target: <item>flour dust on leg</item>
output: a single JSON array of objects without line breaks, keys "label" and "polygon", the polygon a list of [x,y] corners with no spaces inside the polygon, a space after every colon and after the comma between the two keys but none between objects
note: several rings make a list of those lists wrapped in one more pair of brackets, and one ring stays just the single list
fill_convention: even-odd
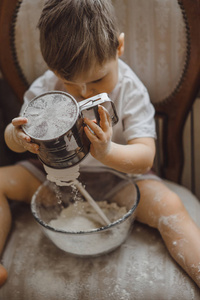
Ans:
[{"label": "flour dust on leg", "polygon": [[179,197],[161,182],[153,180],[146,180],[137,182],[140,189],[141,197],[137,212],[137,220],[150,226],[158,229],[171,255],[176,261],[188,274],[196,283],[200,288],[200,229],[191,218],[186,210]]}]

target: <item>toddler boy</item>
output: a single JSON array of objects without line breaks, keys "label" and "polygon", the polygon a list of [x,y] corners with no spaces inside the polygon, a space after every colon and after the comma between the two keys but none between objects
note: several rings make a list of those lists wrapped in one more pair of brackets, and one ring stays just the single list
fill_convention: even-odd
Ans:
[{"label": "toddler boy", "polygon": [[[150,226],[158,229],[171,255],[196,283],[200,286],[199,266],[200,262],[200,230],[190,217],[178,196],[167,188],[164,183],[155,176],[150,176],[149,172],[153,164],[155,153],[155,137],[154,108],[150,102],[148,94],[144,86],[133,72],[120,58],[124,51],[124,34],[118,31],[117,24],[111,1],[107,0],[47,0],[43,10],[38,25],[40,32],[41,51],[49,69],[46,73],[35,81],[25,95],[22,110],[33,97],[52,90],[59,90],[69,92],[78,102],[100,93],[107,92],[114,103],[119,117],[119,122],[112,128],[108,113],[100,105],[99,109],[100,126],[91,120],[85,118],[85,122],[92,131],[85,127],[85,132],[91,143],[89,156],[80,164],[94,167],[103,165],[121,172],[132,174],[142,174],[138,179],[137,183],[140,189],[141,199],[137,211],[137,220]],[[36,161],[22,162],[13,166],[4,167],[0,168],[0,229],[0,252],[2,251],[11,225],[11,215],[7,199],[26,202],[30,203],[32,196],[44,179],[45,175]],[[32,143],[29,137],[22,131],[21,126],[28,121],[22,117],[17,117],[7,127],[5,133],[5,140],[10,149],[16,152],[30,151],[37,154],[40,150],[38,145]],[[6,271],[1,264],[0,271],[0,282],[2,285],[7,276]]]}]

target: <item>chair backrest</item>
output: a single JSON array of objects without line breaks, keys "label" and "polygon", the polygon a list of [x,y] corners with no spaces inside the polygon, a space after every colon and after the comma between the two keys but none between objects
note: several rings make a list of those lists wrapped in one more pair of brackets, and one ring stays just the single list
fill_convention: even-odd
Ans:
[{"label": "chair backrest", "polygon": [[[191,107],[196,98],[199,89],[200,75],[200,0],[113,0],[121,29],[125,34],[125,54],[123,58],[133,69],[146,86],[156,110],[156,117],[158,130],[157,153],[155,166],[159,174],[163,177],[180,183],[184,159],[183,150],[183,128]],[[21,102],[25,91],[34,79],[43,73],[47,68],[42,58],[39,47],[39,35],[36,26],[41,10],[45,0],[1,0],[0,5],[0,68],[3,75]]]}]

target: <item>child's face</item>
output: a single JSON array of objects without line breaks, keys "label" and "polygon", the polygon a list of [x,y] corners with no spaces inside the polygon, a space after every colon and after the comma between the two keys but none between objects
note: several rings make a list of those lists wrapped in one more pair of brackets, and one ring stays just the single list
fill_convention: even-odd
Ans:
[{"label": "child's face", "polygon": [[96,95],[102,93],[109,93],[113,90],[117,83],[118,79],[118,58],[111,60],[107,62],[102,66],[98,66],[96,65],[90,69],[90,71],[80,75],[73,79],[73,81],[68,81],[58,76],[62,81],[68,93],[72,95],[78,102],[85,99]]}]

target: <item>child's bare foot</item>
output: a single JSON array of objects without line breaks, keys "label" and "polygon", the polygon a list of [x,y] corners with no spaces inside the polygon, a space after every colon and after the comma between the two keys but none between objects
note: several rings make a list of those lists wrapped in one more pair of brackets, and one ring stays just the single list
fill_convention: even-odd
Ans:
[{"label": "child's bare foot", "polygon": [[6,270],[3,266],[3,265],[0,264],[0,286],[2,286],[5,282],[7,278],[8,275]]}]

